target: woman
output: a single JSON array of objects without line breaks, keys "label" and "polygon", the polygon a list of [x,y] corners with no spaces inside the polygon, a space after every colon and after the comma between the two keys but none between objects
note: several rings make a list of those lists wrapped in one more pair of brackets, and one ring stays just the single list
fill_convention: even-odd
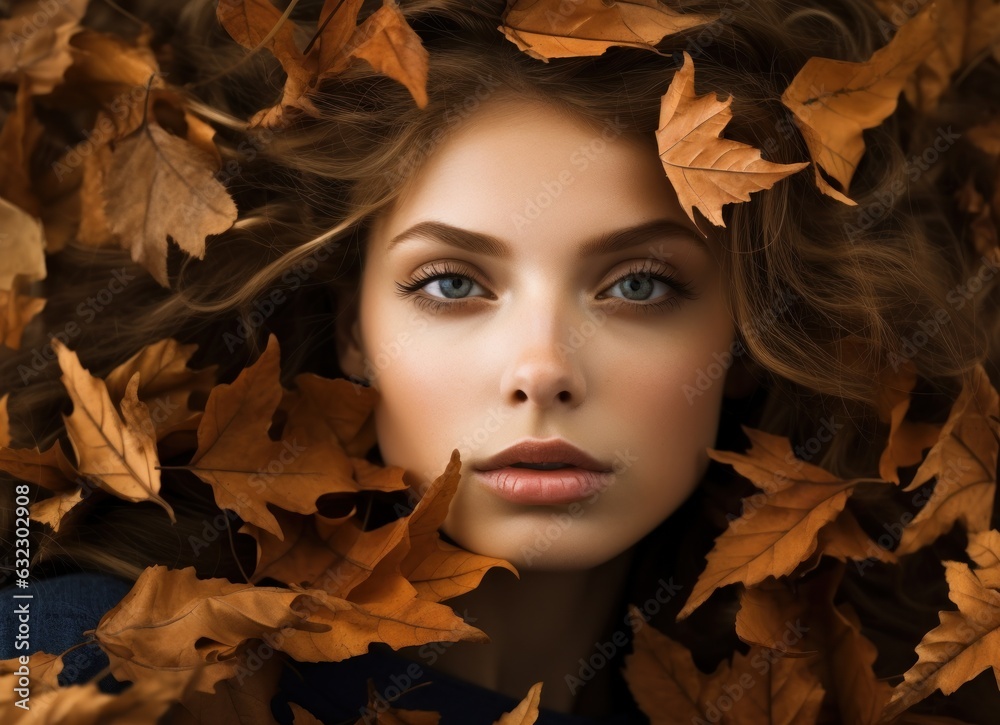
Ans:
[{"label": "woman", "polygon": [[[297,663],[285,670],[274,714],[290,723],[289,699],[327,722],[356,717],[369,700],[362,684],[373,673],[379,693],[396,687],[394,707],[435,710],[456,722],[492,722],[542,680],[540,722],[642,722],[652,714],[620,672],[637,624],[627,605],[639,605],[645,620],[690,650],[701,672],[709,672],[743,646],[734,627],[740,592],[727,587],[677,622],[716,536],[738,517],[751,485],[706,452],[749,447],[740,425],[788,437],[798,457],[841,478],[873,476],[888,434],[877,405],[892,355],[912,359],[922,381],[917,420],[938,421],[974,364],[995,357],[996,305],[956,307],[947,296],[978,264],[949,195],[961,181],[950,170],[986,162],[959,144],[885,208],[886,192],[905,171],[914,140],[900,136],[907,106],[865,134],[866,152],[851,181],[851,207],[822,192],[811,171],[790,174],[743,202],[726,204],[724,227],[695,216],[665,172],[657,144],[662,97],[684,61],[695,61],[698,93],[733,94],[725,137],[765,151],[768,160],[790,166],[811,156],[780,95],[810,56],[865,60],[885,43],[876,9],[859,0],[790,9],[773,3],[685,6],[705,19],[646,48],[614,46],[600,55],[539,60],[497,31],[503,3],[426,0],[400,6],[430,57],[426,104],[418,104],[410,88],[361,62],[327,78],[310,98],[314,112],[282,120],[276,131],[246,131],[244,120],[268,103],[262,92],[276,67],[262,53],[241,64],[206,3],[132,10],[169,36],[174,70],[200,99],[193,107],[220,129],[218,144],[238,165],[221,177],[241,211],[235,227],[210,241],[204,262],[185,259],[168,291],[140,270],[107,314],[97,314],[70,345],[93,375],[103,375],[152,341],[168,337],[199,344],[190,368],[219,364],[218,380],[231,380],[259,354],[272,331],[280,342],[282,382],[306,371],[375,388],[373,464],[405,468],[411,493],[426,491],[459,450],[462,476],[440,529],[447,543],[513,564],[518,575],[488,570],[475,588],[447,602],[490,639],[373,650],[341,662]],[[242,583],[257,561],[253,541],[232,534],[192,547],[221,506],[188,470],[191,448],[164,462],[162,495],[178,517],[175,525],[157,508],[96,495],[50,538],[38,541],[32,570],[52,607],[83,598],[89,609],[60,632],[48,623],[32,651],[61,652],[118,602],[144,569],[158,563]],[[947,586],[924,551],[893,565],[846,566],[837,599],[852,602],[881,656],[875,673],[898,678],[910,666],[913,648],[947,602]],[[57,329],[127,256],[69,246],[50,261],[45,328]],[[16,373],[31,344],[3,363],[12,421],[31,410],[30,438],[42,450],[59,435],[57,369],[21,389]],[[999,700],[995,686],[981,678],[950,699],[937,693],[914,707],[976,720]],[[870,533],[899,518],[899,503],[880,486],[853,495],[849,506]],[[939,308],[950,320],[908,357],[904,345]],[[374,493],[351,502],[365,519],[392,497]],[[76,681],[97,673],[106,661],[92,644]],[[910,125],[923,133],[957,110],[943,103],[937,115]],[[88,278],[56,286],[84,258]],[[321,18],[313,4],[301,3],[291,20]],[[996,78],[995,62],[977,69]]]}]

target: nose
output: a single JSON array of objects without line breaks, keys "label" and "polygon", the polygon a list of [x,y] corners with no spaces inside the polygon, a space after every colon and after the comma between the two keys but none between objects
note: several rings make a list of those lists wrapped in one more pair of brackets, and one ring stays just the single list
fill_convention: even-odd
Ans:
[{"label": "nose", "polygon": [[559,403],[577,406],[585,399],[586,387],[579,352],[570,342],[575,328],[579,336],[579,324],[572,322],[563,305],[553,304],[550,299],[548,305],[535,304],[510,328],[508,364],[501,383],[504,397],[511,405],[529,402],[540,408],[546,408]]}]

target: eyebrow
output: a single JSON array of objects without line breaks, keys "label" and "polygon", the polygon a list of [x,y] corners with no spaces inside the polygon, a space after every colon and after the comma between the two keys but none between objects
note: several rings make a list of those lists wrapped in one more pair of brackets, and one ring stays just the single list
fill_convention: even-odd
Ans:
[{"label": "eyebrow", "polygon": [[[684,239],[694,242],[705,251],[709,251],[706,242],[688,227],[672,219],[656,219],[634,226],[603,234],[588,241],[578,248],[578,258],[605,255],[645,243],[650,243],[668,237]],[[460,249],[475,253],[506,260],[512,257],[511,249],[505,242],[495,236],[458,227],[443,222],[427,220],[417,223],[395,236],[388,244],[387,252],[408,240],[420,238],[439,242]]]}]

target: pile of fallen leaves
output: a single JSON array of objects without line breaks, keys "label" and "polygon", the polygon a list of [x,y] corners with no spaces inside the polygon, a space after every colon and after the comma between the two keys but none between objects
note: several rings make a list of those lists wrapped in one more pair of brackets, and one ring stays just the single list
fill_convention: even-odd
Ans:
[{"label": "pile of fallen leaves", "polygon": [[[148,567],[122,601],[88,634],[108,656],[112,675],[134,684],[120,695],[101,694],[96,683],[58,687],[63,654],[35,653],[30,657],[32,714],[52,723],[153,722],[169,710],[178,722],[272,721],[269,707],[283,660],[338,661],[366,652],[372,641],[400,647],[432,642],[488,641],[442,601],[474,589],[489,568],[511,564],[453,547],[437,535],[462,472],[458,451],[408,514],[367,531],[355,513],[325,517],[317,504],[322,495],[408,490],[403,468],[375,466],[363,458],[376,442],[371,416],[378,393],[346,382],[301,373],[290,390],[280,386],[278,342],[272,337],[262,355],[230,384],[217,384],[214,369],[188,369],[193,348],[169,339],[150,344],[102,379],[89,374],[72,350],[52,339],[73,411],[63,419],[72,455],[57,442],[45,451],[12,445],[6,395],[0,399],[0,469],[48,493],[31,506],[31,518],[57,532],[85,504],[85,485],[127,501],[156,503],[173,522],[175,514],[161,492],[161,459],[185,456],[184,468],[211,486],[217,506],[244,521],[239,531],[257,541],[256,565],[243,582],[197,578],[193,568]],[[794,456],[788,438],[744,428],[753,446],[745,453],[710,451],[761,489],[719,537],[679,617],[684,619],[723,585],[742,587],[736,632],[750,648],[706,675],[694,666],[690,651],[648,626],[638,627],[624,673],[634,697],[654,723],[683,721],[740,723],[813,722],[833,713],[842,723],[950,722],[905,711],[940,688],[946,696],[990,666],[1000,674],[1000,532],[991,529],[1000,442],[998,396],[981,365],[968,376],[943,425],[907,419],[916,370],[909,361],[883,379],[879,415],[890,431],[877,478],[843,480]],[[204,259],[207,238],[231,228],[238,211],[219,174],[222,161],[212,125],[163,74],[171,49],[151,46],[151,28],[119,36],[81,26],[89,0],[13,2],[13,16],[0,22],[0,80],[14,98],[0,131],[0,255],[0,343],[14,350],[46,302],[25,290],[46,276],[46,258],[72,244],[123,249],[167,288],[167,236],[189,255]],[[892,116],[901,93],[916,112],[932,111],[955,75],[1000,58],[1000,6],[991,0],[933,0],[909,15],[903,3],[874,0],[894,32],[885,45],[862,63],[812,57],[781,96],[804,138],[812,159],[790,164],[770,163],[752,146],[723,138],[732,100],[694,93],[695,64],[688,52],[663,96],[657,139],[662,165],[687,214],[722,226],[722,206],[741,201],[812,164],[815,183],[835,203],[853,205],[848,186],[865,150],[862,132]],[[234,40],[252,52],[268,51],[288,75],[280,100],[252,116],[247,127],[279,129],[317,111],[312,101],[322,81],[361,61],[407,87],[420,108],[426,104],[428,53],[393,0],[360,21],[361,0],[328,0],[309,26],[265,0],[221,0],[217,19]],[[929,545],[958,522],[968,534],[970,562],[943,562],[953,604],[916,648],[917,661],[895,688],[874,675],[876,653],[849,604],[833,605],[845,564],[892,563]],[[600,55],[613,45],[656,50],[664,36],[724,21],[724,17],[675,11],[659,1],[515,0],[498,19],[498,31],[535,59]],[[862,483],[930,492],[891,547],[872,542],[845,503]],[[970,179],[956,199],[978,253],[998,262],[997,219],[1000,208],[1000,118],[969,128],[965,137],[997,161],[998,181],[989,203]],[[4,723],[32,716],[14,706],[17,661],[0,662]],[[68,146],[37,112],[41,108],[86,121],[79,140]],[[537,683],[503,723],[534,723],[542,683]],[[32,157],[55,147],[66,149],[44,175],[33,171]],[[385,721],[437,722],[437,714],[390,709]],[[842,565],[812,578],[823,556]],[[317,719],[293,703],[299,725]]]}]

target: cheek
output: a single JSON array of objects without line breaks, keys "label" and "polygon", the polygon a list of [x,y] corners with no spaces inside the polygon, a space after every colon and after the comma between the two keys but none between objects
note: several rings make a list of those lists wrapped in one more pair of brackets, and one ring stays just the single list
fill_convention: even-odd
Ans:
[{"label": "cheek", "polygon": [[642,466],[646,480],[656,479],[656,471],[669,471],[671,478],[694,479],[702,475],[709,462],[705,448],[713,446],[717,434],[727,366],[725,365],[730,337],[727,330],[719,330],[717,334],[673,337],[655,353],[630,364],[630,376],[615,387],[614,404],[618,409],[613,417],[628,427],[629,439],[636,442],[635,450],[646,459]]},{"label": "cheek", "polygon": [[362,326],[367,368],[375,378],[380,397],[375,412],[376,431],[383,460],[390,465],[401,465],[430,481],[442,472],[453,448],[462,448],[462,431],[476,410],[475,401],[470,399],[471,381],[465,378],[476,373],[476,365],[470,365],[469,351],[451,343],[439,343],[430,332],[435,322],[430,313],[388,300],[373,300],[365,309]]}]

